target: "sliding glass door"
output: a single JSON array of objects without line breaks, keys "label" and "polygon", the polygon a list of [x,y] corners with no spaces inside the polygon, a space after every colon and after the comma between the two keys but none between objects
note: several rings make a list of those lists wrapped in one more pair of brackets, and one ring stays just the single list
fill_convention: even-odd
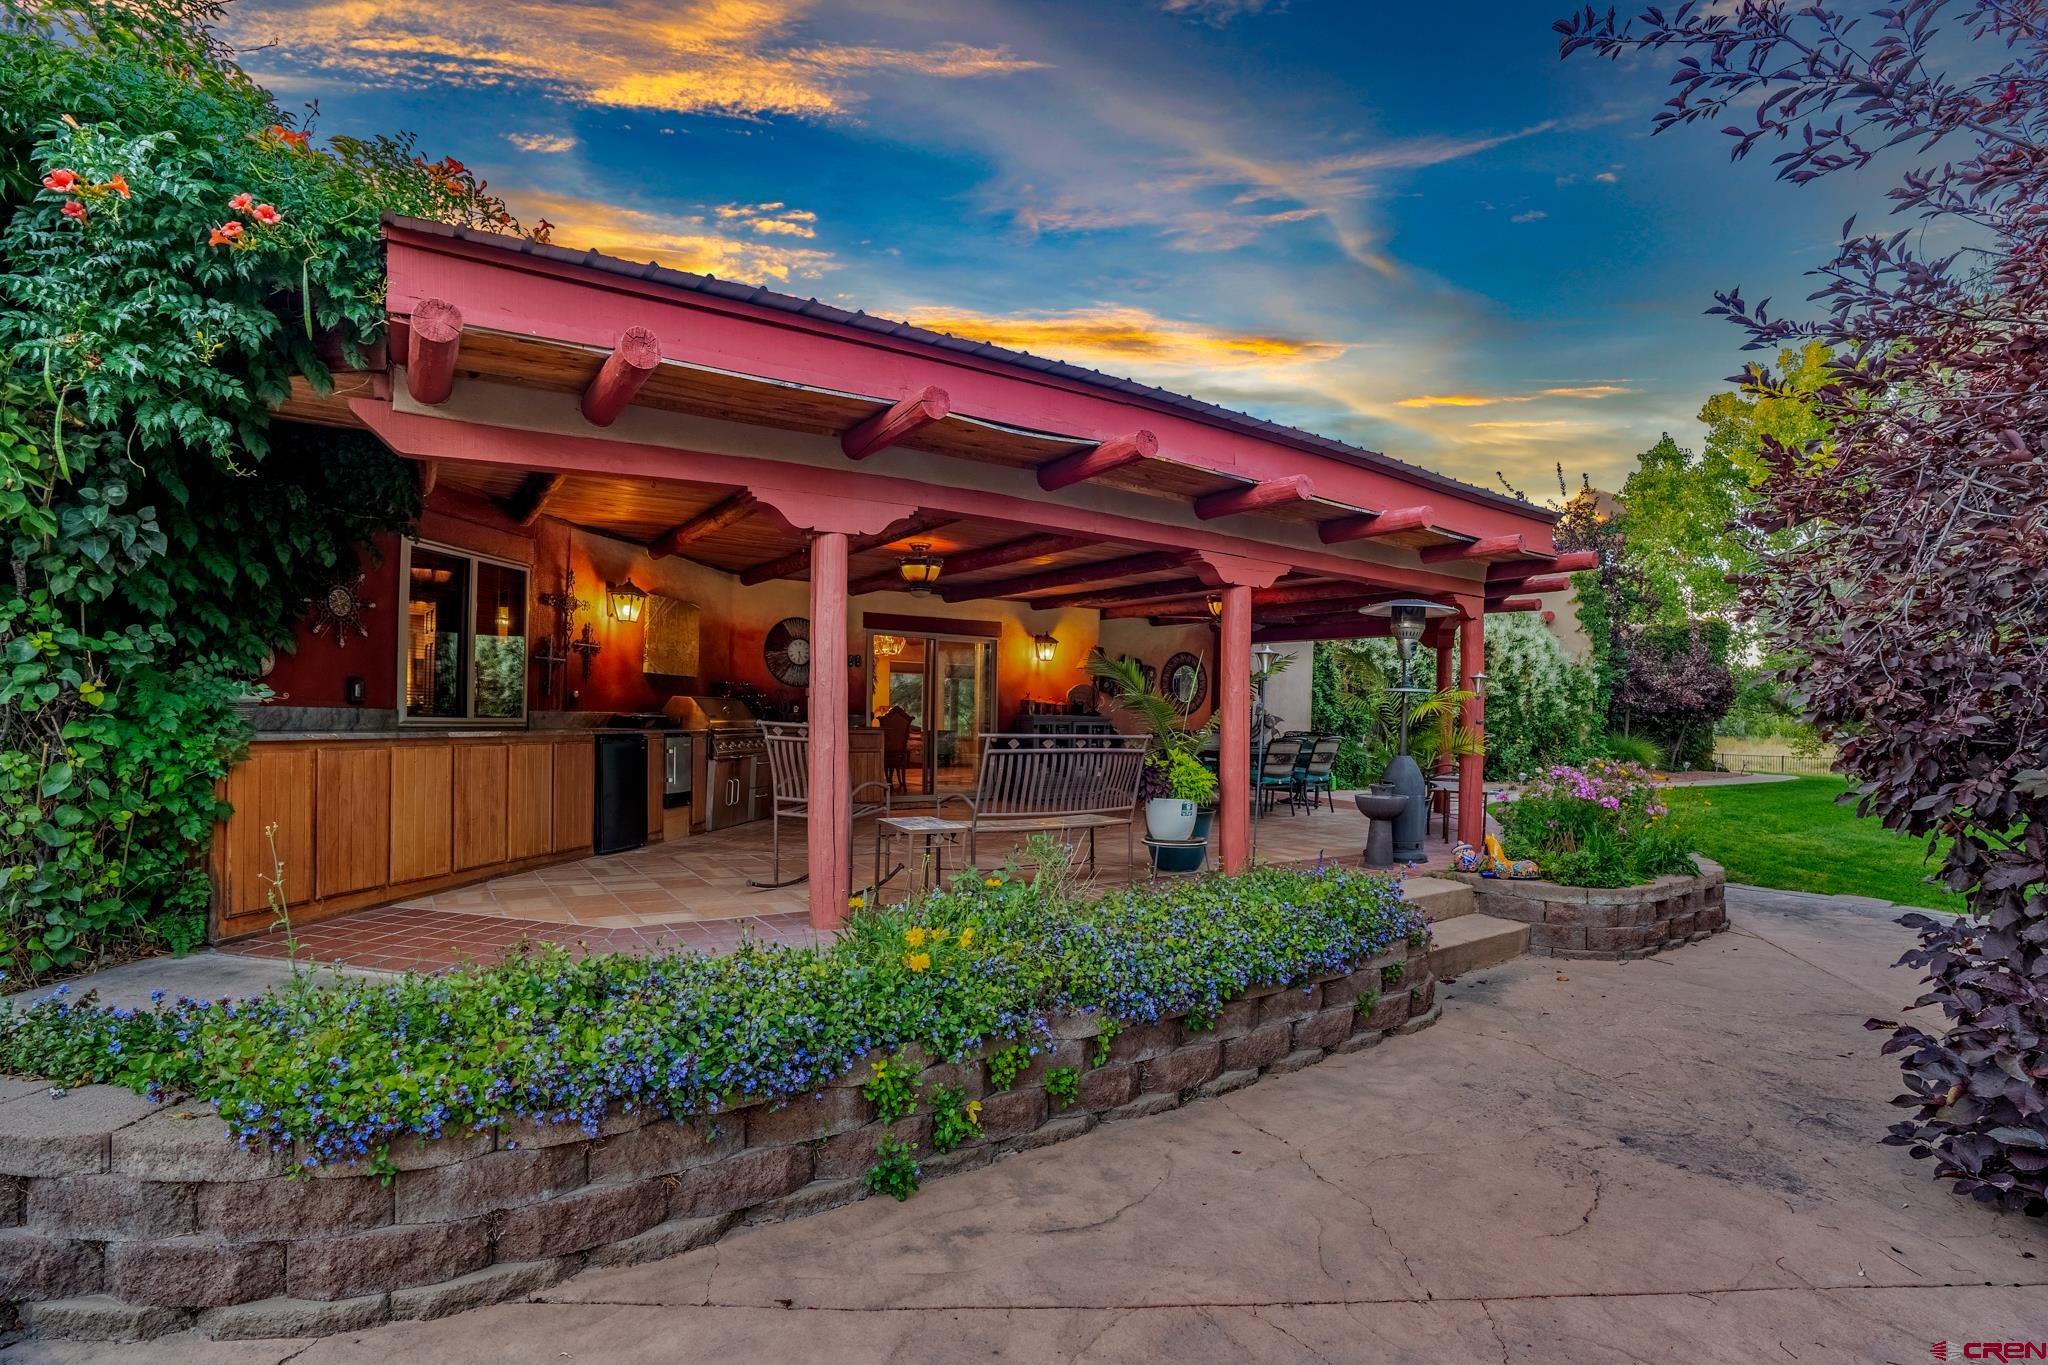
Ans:
[{"label": "sliding glass door", "polygon": [[874,633],[869,641],[870,717],[883,732],[885,765],[899,792],[930,795],[974,790],[978,777],[980,734],[996,729],[996,645],[992,640]]}]

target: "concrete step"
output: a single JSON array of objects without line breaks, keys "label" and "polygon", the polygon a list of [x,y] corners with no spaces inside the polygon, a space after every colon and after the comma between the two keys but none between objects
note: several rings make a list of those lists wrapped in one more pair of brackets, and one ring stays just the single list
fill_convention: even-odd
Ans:
[{"label": "concrete step", "polygon": [[1511,960],[1528,950],[1531,928],[1526,924],[1479,913],[1470,913],[1433,926],[1433,946],[1430,957],[1431,970],[1439,980],[1446,980]]},{"label": "concrete step", "polygon": [[1463,882],[1451,879],[1425,876],[1410,876],[1402,882],[1403,900],[1417,908],[1432,924],[1472,914],[1476,908],[1475,896],[1470,886]]}]

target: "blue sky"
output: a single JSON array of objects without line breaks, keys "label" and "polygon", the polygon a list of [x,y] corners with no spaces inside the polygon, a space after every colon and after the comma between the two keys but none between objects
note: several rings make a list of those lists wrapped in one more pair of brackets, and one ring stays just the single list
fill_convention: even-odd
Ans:
[{"label": "blue sky", "polygon": [[1877,216],[1853,181],[1796,191],[1772,181],[1764,156],[1734,166],[1710,129],[1649,137],[1648,117],[1664,96],[1661,66],[1558,59],[1549,26],[1564,0],[1370,7],[1341,0],[816,0],[605,0],[402,5],[395,0],[237,0],[227,26],[248,67],[289,106],[317,98],[325,133],[409,129],[488,176],[526,222],[548,218],[557,241],[760,283],[1161,383],[1492,485],[1497,470],[1539,496],[1554,491],[1553,464],[1613,485],[1662,430],[1696,444],[1698,406],[1742,361],[1733,329],[1701,315],[1717,286],[1794,301],[1851,208]]}]

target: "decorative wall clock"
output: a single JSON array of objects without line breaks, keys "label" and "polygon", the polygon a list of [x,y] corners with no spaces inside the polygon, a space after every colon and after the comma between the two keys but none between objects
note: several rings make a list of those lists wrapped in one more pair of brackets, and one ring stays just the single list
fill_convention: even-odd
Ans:
[{"label": "decorative wall clock", "polygon": [[361,591],[364,575],[358,574],[352,582],[335,582],[323,594],[307,602],[314,615],[310,630],[315,637],[332,629],[337,647],[345,647],[350,629],[359,637],[367,638],[369,633],[361,618],[376,605],[363,597]]},{"label": "decorative wall clock", "polygon": [[809,681],[811,656],[810,627],[807,617],[791,617],[778,622],[767,634],[764,644],[764,660],[771,675],[787,687],[806,687]]},{"label": "decorative wall clock", "polygon": [[1166,663],[1162,676],[1162,693],[1171,700],[1184,706],[1195,707],[1201,700],[1206,692],[1207,672],[1198,656],[1189,652],[1180,652],[1172,656]]}]

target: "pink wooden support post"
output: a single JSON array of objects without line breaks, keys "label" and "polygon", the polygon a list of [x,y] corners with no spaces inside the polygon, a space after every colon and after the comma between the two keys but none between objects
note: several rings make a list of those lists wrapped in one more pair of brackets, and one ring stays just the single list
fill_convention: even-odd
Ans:
[{"label": "pink wooden support post", "polygon": [[1232,585],[1223,587],[1219,653],[1220,657],[1219,854],[1222,867],[1229,872],[1243,872],[1249,861],[1249,825],[1252,800],[1250,758],[1252,741],[1250,696],[1252,603],[1250,586]]},{"label": "pink wooden support post", "polygon": [[[1461,689],[1473,695],[1462,705],[1461,721],[1475,734],[1484,735],[1484,703],[1478,692],[1476,674],[1484,670],[1484,625],[1483,600],[1465,599],[1458,604],[1465,615],[1459,629],[1460,635],[1459,668]],[[1466,754],[1459,759],[1458,838],[1477,847],[1484,843],[1485,827],[1484,754]]]},{"label": "pink wooden support post", "polygon": [[[1435,652],[1435,689],[1440,694],[1451,688],[1453,676],[1451,627],[1447,623],[1435,631],[1433,636]],[[1453,752],[1454,718],[1447,713],[1443,719],[1439,749],[1434,767],[1437,776],[1449,776],[1454,764]]]},{"label": "pink wooden support post", "polygon": [[835,930],[846,920],[852,863],[849,749],[848,676],[845,662],[848,615],[848,535],[842,531],[820,531],[811,536],[810,606],[812,651],[809,686],[809,809],[807,822],[810,925],[819,931]]}]

